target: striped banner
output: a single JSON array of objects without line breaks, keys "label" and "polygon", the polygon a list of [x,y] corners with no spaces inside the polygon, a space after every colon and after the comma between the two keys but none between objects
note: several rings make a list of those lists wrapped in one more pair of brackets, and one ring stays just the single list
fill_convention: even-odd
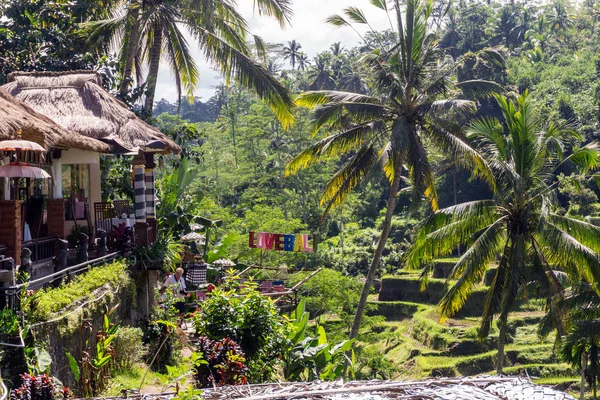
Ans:
[{"label": "striped banner", "polygon": [[146,215],[148,219],[156,219],[155,194],[154,173],[154,169],[145,169],[145,183],[146,187],[145,191],[146,209]]},{"label": "striped banner", "polygon": [[146,222],[146,198],[145,175],[145,165],[134,165],[134,180],[135,202],[135,212],[136,222]]}]

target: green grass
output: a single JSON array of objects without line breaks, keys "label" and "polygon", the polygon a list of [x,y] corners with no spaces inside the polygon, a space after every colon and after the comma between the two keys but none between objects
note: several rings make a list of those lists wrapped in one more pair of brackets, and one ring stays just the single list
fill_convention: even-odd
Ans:
[{"label": "green grass", "polygon": [[551,386],[572,383],[579,383],[581,378],[580,376],[547,376],[542,378],[533,378],[532,381],[537,384]]},{"label": "green grass", "polygon": [[154,390],[155,393],[161,391],[167,383],[167,376],[153,371],[150,371],[146,365],[140,364],[133,368],[133,369],[117,373],[112,377],[108,389],[103,395],[109,397],[120,395],[122,390],[135,390],[139,389],[141,381],[145,373],[148,372],[144,382],[144,392],[148,393],[149,390]]}]

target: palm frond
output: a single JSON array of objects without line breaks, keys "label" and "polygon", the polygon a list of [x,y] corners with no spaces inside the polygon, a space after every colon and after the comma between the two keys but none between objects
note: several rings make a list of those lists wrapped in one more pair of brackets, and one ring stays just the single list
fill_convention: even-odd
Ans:
[{"label": "palm frond", "polygon": [[228,78],[233,77],[241,86],[255,91],[260,98],[269,104],[284,128],[289,128],[294,122],[292,111],[294,103],[286,87],[274,78],[265,67],[255,61],[249,56],[236,49],[219,37],[201,27],[195,27],[193,31],[207,59],[218,65],[224,75]]},{"label": "palm frond", "polygon": [[580,243],[589,248],[596,253],[600,253],[600,227],[594,225],[587,222],[555,214],[550,214],[547,219],[557,227],[567,232]]},{"label": "palm frond", "polygon": [[468,98],[481,99],[489,98],[495,94],[499,94],[504,92],[504,88],[500,85],[492,81],[480,80],[468,80],[456,84],[457,87],[462,90],[463,94]]},{"label": "palm frond", "polygon": [[345,15],[352,21],[355,23],[362,24],[368,24],[368,22],[363,12],[359,8],[351,6],[352,7],[347,7],[344,11]]},{"label": "palm frond", "polygon": [[351,24],[347,21],[341,16],[336,14],[337,15],[332,15],[326,18],[325,22],[336,27],[349,26]]},{"label": "palm frond", "polygon": [[561,164],[570,164],[574,166],[584,173],[590,170],[593,170],[598,168],[600,164],[600,146],[598,142],[593,142],[573,151]]},{"label": "palm frond", "polygon": [[[199,81],[199,71],[192,54],[190,53],[186,39],[182,33],[175,24],[169,24],[167,33],[169,38],[168,42],[168,58],[173,70],[178,71],[175,75],[177,79],[186,90],[188,99],[193,102],[193,93]],[[181,93],[179,93],[178,99],[181,99]]]},{"label": "palm frond", "polygon": [[370,0],[371,4],[378,8],[379,8],[382,10],[387,11],[387,5],[386,0]]},{"label": "palm frond", "polygon": [[500,217],[495,204],[492,200],[482,200],[457,205],[439,210],[428,217],[419,225],[413,243],[405,254],[404,262],[407,269],[416,269],[436,258],[442,257],[448,254],[460,244],[466,244],[478,232],[490,225]]},{"label": "palm frond", "polygon": [[310,108],[332,102],[339,103],[337,102],[350,103],[367,103],[380,104],[379,99],[375,97],[351,92],[329,91],[307,91],[309,92],[304,92],[297,97],[296,101],[296,105]]},{"label": "palm frond", "polygon": [[341,205],[346,196],[359,184],[364,177],[372,171],[378,160],[377,153],[372,145],[363,145],[356,153],[333,177],[327,184],[319,203],[326,206],[323,216],[327,215],[330,210],[335,207]]},{"label": "palm frond", "polygon": [[459,260],[453,269],[448,279],[458,279],[449,289],[439,303],[438,308],[442,316],[448,317],[453,315],[460,310],[477,284],[482,280],[486,270],[496,254],[496,252],[505,236],[504,232],[506,224],[504,218],[500,218],[487,228],[475,241]]},{"label": "palm frond", "polygon": [[592,284],[595,290],[600,293],[600,261],[594,251],[581,243],[573,236],[547,221],[542,221],[540,225],[539,231],[534,234],[534,238],[540,245],[541,252],[549,263],[560,266],[573,276],[577,276]]},{"label": "palm frond", "polygon": [[486,182],[494,192],[496,189],[496,184],[493,172],[484,157],[465,142],[456,136],[440,128],[434,124],[426,124],[427,130],[430,134],[430,138],[442,149],[449,152],[456,162],[471,170],[472,174]]},{"label": "palm frond", "polygon": [[254,0],[254,6],[258,8],[259,14],[268,16],[273,17],[277,20],[282,28],[285,28],[286,23],[290,23],[293,16],[293,4],[291,0]]},{"label": "palm frond", "polygon": [[311,146],[294,157],[286,166],[285,175],[288,176],[296,173],[300,170],[308,167],[323,159],[330,157],[339,155],[358,148],[364,143],[370,140],[377,131],[383,128],[381,122],[371,122],[355,126],[347,130],[334,134],[323,139]]}]

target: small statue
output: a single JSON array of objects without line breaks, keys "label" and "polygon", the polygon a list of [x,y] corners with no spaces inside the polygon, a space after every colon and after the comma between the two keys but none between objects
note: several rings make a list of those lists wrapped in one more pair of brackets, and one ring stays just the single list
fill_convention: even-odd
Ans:
[{"label": "small statue", "polygon": [[57,272],[67,268],[68,262],[68,241],[61,239],[57,239],[58,243],[58,247],[59,247],[57,256],[52,259],[54,266],[54,272]]},{"label": "small statue", "polygon": [[30,249],[28,248],[22,248],[21,253],[21,265],[20,265],[18,270],[20,274],[27,273],[30,280],[31,277],[32,271],[32,264],[31,257],[32,253]]},{"label": "small statue", "polygon": [[77,263],[80,264],[88,261],[89,257],[88,256],[88,242],[89,238],[87,234],[79,232],[79,244],[77,250]]},{"label": "small statue", "polygon": [[102,257],[106,255],[108,251],[107,246],[107,235],[106,231],[102,229],[98,229],[97,232],[98,238],[99,236],[98,242],[98,246],[96,256],[98,257]]}]

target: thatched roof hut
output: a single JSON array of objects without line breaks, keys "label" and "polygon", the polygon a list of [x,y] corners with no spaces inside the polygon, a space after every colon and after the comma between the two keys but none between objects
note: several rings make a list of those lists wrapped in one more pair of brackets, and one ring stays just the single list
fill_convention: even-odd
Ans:
[{"label": "thatched roof hut", "polygon": [[101,87],[101,75],[93,71],[72,71],[70,72],[14,72],[8,75],[8,83],[2,87],[8,92],[63,127],[89,137],[122,147],[127,151],[133,152],[150,148],[155,152],[170,153],[177,153],[181,151],[180,147],[157,129],[147,124],[130,111],[125,104],[114,97]]},{"label": "thatched roof hut", "polygon": [[49,118],[37,112],[23,102],[12,96],[4,90],[0,89],[0,140],[9,140],[17,137],[17,132],[20,131],[23,139],[35,142],[47,149],[63,149],[74,148],[84,150],[89,150],[102,153],[106,153],[110,152],[110,146],[105,143],[99,141],[79,134],[61,127]]}]

